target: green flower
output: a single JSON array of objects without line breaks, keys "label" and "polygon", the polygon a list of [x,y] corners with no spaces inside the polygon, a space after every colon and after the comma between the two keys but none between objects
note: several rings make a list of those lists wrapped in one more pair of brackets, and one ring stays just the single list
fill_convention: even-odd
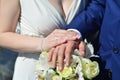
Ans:
[{"label": "green flower", "polygon": [[84,69],[82,69],[84,77],[88,79],[91,79],[95,77],[99,74],[99,66],[97,62],[95,61],[93,61],[93,62],[89,59],[82,58],[82,68]]},{"label": "green flower", "polygon": [[40,53],[40,58],[46,58],[46,57],[48,54],[48,52],[46,51],[44,51]]},{"label": "green flower", "polygon": [[[61,71],[58,70],[58,66],[55,69],[53,69],[51,68],[51,64],[52,63],[48,62],[47,58],[48,54],[48,51],[45,51],[41,53],[39,57],[39,61],[36,62],[36,66],[35,71],[36,71],[38,75],[43,76],[41,77],[45,80],[77,80],[79,78],[82,80],[86,79],[90,80],[95,77],[99,74],[99,66],[97,62],[95,61],[92,62],[89,58],[83,58],[80,54],[78,50],[75,50],[73,55],[72,56],[71,60],[70,64],[71,63],[69,67],[64,66],[64,69]],[[58,64],[56,60],[56,62],[57,66]]]},{"label": "green flower", "polygon": [[59,80],[61,78],[57,75],[54,75],[52,78],[52,80]]},{"label": "green flower", "polygon": [[59,71],[58,68],[57,66],[57,72],[61,77],[66,78],[70,77],[73,73],[73,71],[72,67],[66,67],[66,65],[62,71]]}]

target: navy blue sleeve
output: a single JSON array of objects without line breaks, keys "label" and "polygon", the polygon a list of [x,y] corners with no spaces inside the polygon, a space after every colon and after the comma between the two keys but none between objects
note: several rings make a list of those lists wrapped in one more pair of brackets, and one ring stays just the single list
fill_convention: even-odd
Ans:
[{"label": "navy blue sleeve", "polygon": [[104,16],[105,4],[106,0],[91,0],[91,1],[88,6],[87,9],[77,14],[76,16],[70,24],[65,28],[69,29],[73,28],[71,29],[77,29],[81,33],[83,38],[87,36],[88,34],[93,32],[99,29],[102,23],[102,20]]}]

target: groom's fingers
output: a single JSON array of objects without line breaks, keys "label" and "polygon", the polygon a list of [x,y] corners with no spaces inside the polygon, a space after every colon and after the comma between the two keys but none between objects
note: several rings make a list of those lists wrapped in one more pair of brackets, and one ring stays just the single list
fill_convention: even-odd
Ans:
[{"label": "groom's fingers", "polygon": [[58,57],[58,62],[59,70],[61,71],[63,69],[64,65],[64,61],[65,53],[64,55],[65,51],[65,44],[63,44],[59,46]]},{"label": "groom's fingers", "polygon": [[52,67],[55,68],[56,67],[56,63],[58,55],[58,51],[59,49],[60,48],[56,47],[53,53],[52,58]]},{"label": "groom's fingers", "polygon": [[65,48],[65,44],[64,44],[60,46],[58,53],[58,62],[59,70],[61,71],[64,67],[64,59],[65,55],[64,54]]},{"label": "groom's fingers", "polygon": [[68,41],[67,46],[66,44],[65,56],[66,62],[66,66],[69,66],[70,64],[71,55],[73,51],[74,47],[74,41]]},{"label": "groom's fingers", "polygon": [[48,61],[51,62],[52,60],[52,56],[55,49],[56,48],[51,48],[48,54]]},{"label": "groom's fingers", "polygon": [[86,46],[84,42],[82,40],[79,45],[79,49],[80,53],[84,58],[86,55],[85,50],[86,52],[85,48]]}]

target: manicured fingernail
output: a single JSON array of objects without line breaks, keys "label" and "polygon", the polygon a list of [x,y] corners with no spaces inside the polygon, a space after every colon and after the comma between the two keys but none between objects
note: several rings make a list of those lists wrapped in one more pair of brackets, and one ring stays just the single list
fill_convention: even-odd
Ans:
[{"label": "manicured fingernail", "polygon": [[69,63],[66,63],[66,66],[69,66]]},{"label": "manicured fingernail", "polygon": [[48,58],[49,63],[50,62],[50,58]]},{"label": "manicured fingernail", "polygon": [[48,55],[48,61],[50,61],[50,57]]},{"label": "manicured fingernail", "polygon": [[59,67],[60,72],[62,69],[62,67]]},{"label": "manicured fingernail", "polygon": [[54,64],[53,66],[52,64],[52,68],[55,68]]},{"label": "manicured fingernail", "polygon": [[85,50],[81,51],[81,54],[84,58],[85,56],[85,51],[83,51]]},{"label": "manicured fingernail", "polygon": [[69,63],[67,61],[66,66],[69,67]]}]

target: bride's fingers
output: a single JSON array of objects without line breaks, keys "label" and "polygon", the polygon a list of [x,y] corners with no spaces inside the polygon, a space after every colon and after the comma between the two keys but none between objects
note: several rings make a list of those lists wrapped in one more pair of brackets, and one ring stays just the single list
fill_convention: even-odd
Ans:
[{"label": "bride's fingers", "polygon": [[56,36],[57,37],[62,37],[66,39],[67,40],[75,40],[80,38],[80,36],[77,32],[70,30],[65,30],[58,29],[54,30],[52,34]]},{"label": "bride's fingers", "polygon": [[65,43],[67,41],[65,39],[57,37],[52,37],[50,38],[46,38],[43,42],[43,47],[48,50],[61,44]]},{"label": "bride's fingers", "polygon": [[71,33],[71,31],[63,30],[57,30],[53,31],[50,35],[47,36],[45,40],[47,40],[43,42],[45,42],[44,45],[45,43],[45,48],[46,46],[48,50],[49,49],[53,47],[57,46],[63,43],[64,43],[69,40],[75,40],[79,38],[81,36],[77,35],[77,33],[72,31]]},{"label": "bride's fingers", "polygon": [[53,39],[52,43],[54,46],[53,47],[61,44],[66,42],[66,39],[64,38],[56,38],[58,37],[54,38],[54,41]]},{"label": "bride's fingers", "polygon": [[62,29],[56,29],[51,33],[56,34],[56,33],[59,34],[66,34],[67,31]]}]

